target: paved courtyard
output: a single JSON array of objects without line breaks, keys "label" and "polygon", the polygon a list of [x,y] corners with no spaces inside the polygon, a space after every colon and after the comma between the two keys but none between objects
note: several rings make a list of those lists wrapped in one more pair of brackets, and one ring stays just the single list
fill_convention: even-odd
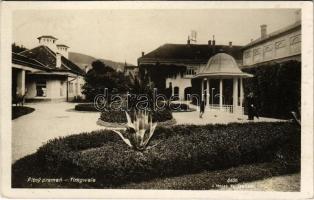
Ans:
[{"label": "paved courtyard", "polygon": [[[252,122],[251,120],[247,120],[247,115],[238,115],[225,112],[223,112],[216,110],[211,110],[207,109],[203,115],[201,119],[199,116],[199,110],[195,105],[189,104],[190,108],[192,108],[196,110],[197,111],[191,112],[174,112],[173,115],[177,122],[177,124],[195,124],[199,125],[211,123],[212,124],[226,124],[235,122],[239,123],[243,123]],[[259,119],[254,118],[254,122],[269,122],[282,121],[277,119],[260,117]]]},{"label": "paved courtyard", "polygon": [[[12,121],[12,162],[13,162],[25,156],[35,152],[39,147],[51,139],[63,136],[85,132],[90,132],[90,131],[103,129],[105,127],[98,126],[96,123],[100,115],[98,112],[92,112],[76,111],[74,110],[75,104],[63,102],[61,103],[37,103],[27,104],[26,106],[35,108],[35,111],[30,114],[23,116]],[[220,123],[241,122],[239,123],[247,122],[246,117],[242,116],[232,115],[232,114],[209,111],[205,112],[202,119],[199,116],[199,112],[196,111],[192,112],[188,112],[172,113],[178,124],[197,124]],[[278,121],[275,119],[265,118],[261,118],[254,121]]]},{"label": "paved courtyard", "polygon": [[99,112],[80,112],[72,110],[76,104],[63,102],[61,103],[34,103],[25,105],[36,109],[30,114],[23,116],[12,121],[12,162],[13,162],[27,155],[35,152],[37,148],[51,139],[58,137],[101,129],[102,127],[96,125],[96,122],[99,117]]},{"label": "paved courtyard", "polygon": [[[203,114],[202,118],[199,117],[199,112],[195,111],[193,112],[179,112],[173,113],[173,116],[176,120],[177,124],[194,124],[199,125],[211,123],[212,124],[226,124],[235,122],[239,123],[243,123],[252,122],[251,120],[247,120],[247,116],[236,115],[227,113],[223,113],[215,111],[208,111]],[[254,122],[270,122],[281,121],[281,120],[270,118],[265,118],[261,117],[258,119],[254,118]]]}]

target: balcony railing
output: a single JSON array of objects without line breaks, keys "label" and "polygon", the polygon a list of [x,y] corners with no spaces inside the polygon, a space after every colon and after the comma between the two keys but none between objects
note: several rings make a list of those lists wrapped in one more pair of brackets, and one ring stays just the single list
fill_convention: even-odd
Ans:
[{"label": "balcony railing", "polygon": [[209,108],[212,110],[217,110],[229,113],[240,114],[240,115],[244,115],[244,107],[238,106],[234,107],[233,105],[222,105],[222,106],[221,108],[219,104],[209,104]]}]

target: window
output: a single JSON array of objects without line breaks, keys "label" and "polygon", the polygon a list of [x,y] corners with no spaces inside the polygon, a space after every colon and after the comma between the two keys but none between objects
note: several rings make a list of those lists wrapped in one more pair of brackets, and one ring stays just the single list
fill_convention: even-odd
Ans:
[{"label": "window", "polygon": [[254,49],[253,52],[254,56],[261,54],[260,49],[261,48],[256,48],[258,49]]},{"label": "window", "polygon": [[36,96],[41,97],[46,97],[47,95],[47,90],[46,81],[44,80],[38,80],[36,83]]},{"label": "window", "polygon": [[61,81],[60,86],[60,96],[61,96],[65,95],[63,93],[64,82],[62,81]]},{"label": "window", "polygon": [[78,94],[78,83],[75,83],[75,94]]},{"label": "window", "polygon": [[73,83],[71,81],[69,84],[69,93],[73,93]]},{"label": "window", "polygon": [[247,58],[251,57],[251,51],[249,51],[251,50],[247,51],[244,53],[244,57]]},{"label": "window", "polygon": [[273,50],[273,46],[271,45],[266,46],[264,48],[264,52],[269,52]]},{"label": "window", "polygon": [[278,49],[282,48],[286,46],[286,44],[285,40],[282,40],[275,43],[275,48]]},{"label": "window", "polygon": [[193,67],[188,67],[186,71],[186,75],[195,75],[196,73]]},{"label": "window", "polygon": [[301,42],[301,35],[297,35],[290,38],[290,45],[294,45]]},{"label": "window", "polygon": [[179,87],[174,87],[174,96],[179,97]]}]

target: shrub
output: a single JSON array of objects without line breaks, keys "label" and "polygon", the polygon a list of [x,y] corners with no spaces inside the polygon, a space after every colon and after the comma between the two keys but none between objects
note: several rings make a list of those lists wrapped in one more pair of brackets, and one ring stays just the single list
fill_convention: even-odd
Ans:
[{"label": "shrub", "polygon": [[79,95],[76,96],[74,96],[72,101],[70,102],[77,103],[83,103],[88,101],[81,96]]},{"label": "shrub", "polygon": [[202,170],[207,170],[222,169],[243,164],[269,161],[276,158],[276,153],[284,151],[280,148],[288,144],[294,146],[296,163],[300,163],[300,129],[295,124],[286,122],[280,122],[276,123],[258,123],[198,126],[192,125],[185,125],[175,126],[171,128],[163,127],[157,127],[151,142],[154,147],[140,153],[129,149],[121,140],[118,135],[106,130],[65,137],[52,140],[40,148],[36,154],[38,159],[37,165],[42,166],[44,170],[58,177],[69,177],[73,176],[84,177],[92,177],[97,179],[96,184],[101,187],[110,187],[123,184],[129,182],[136,182],[161,177],[174,176],[178,175],[198,172]]},{"label": "shrub", "polygon": [[22,116],[33,112],[34,110],[35,112],[35,109],[30,107],[22,106],[12,106],[12,119],[15,119]]},{"label": "shrub", "polygon": [[80,111],[88,111],[99,112],[96,108],[93,103],[85,103],[83,104],[79,104],[75,106],[75,110]]},{"label": "shrub", "polygon": [[[115,110],[109,110],[107,111],[103,111],[101,114],[101,115],[100,119],[106,122],[119,123],[126,123],[127,121],[125,111]],[[153,111],[152,114],[152,118],[153,122],[164,122],[172,119],[173,117],[171,111],[167,110],[160,110],[156,111]]]},{"label": "shrub", "polygon": [[261,116],[269,117],[282,118],[291,118],[290,111],[297,111],[300,104],[301,96],[301,63],[297,61],[288,61],[281,63],[275,63],[264,65],[259,66],[252,68],[243,69],[243,71],[253,74],[255,78],[245,79],[244,86],[245,93],[248,94],[248,91],[253,91],[256,97],[257,106],[259,110]]},{"label": "shrub", "polygon": [[195,111],[195,109],[191,108],[190,107],[188,104],[182,103],[172,103],[169,105],[169,109],[170,108],[172,112],[188,112]]}]

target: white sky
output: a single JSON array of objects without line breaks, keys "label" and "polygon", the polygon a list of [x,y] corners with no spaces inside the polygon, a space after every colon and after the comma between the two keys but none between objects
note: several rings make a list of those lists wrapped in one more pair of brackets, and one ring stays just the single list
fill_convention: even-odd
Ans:
[{"label": "white sky", "polygon": [[127,61],[128,63],[137,64],[137,58],[141,56],[142,51],[147,53],[166,43],[186,43],[187,37],[193,29],[197,31],[197,39],[199,44],[205,44],[215,34],[216,44],[227,44],[230,40],[235,45],[244,45],[248,43],[252,37],[254,40],[260,36],[260,24],[268,24],[268,33],[295,22],[295,10],[291,9],[272,9],[264,10],[260,9],[250,10],[237,9],[227,10],[207,10],[47,10],[44,11],[40,10],[15,11],[13,15],[13,41],[28,48],[32,48],[38,45],[38,41],[36,38],[42,35],[52,35],[58,38],[58,43],[62,43],[70,46],[70,51],[77,52],[93,56],[97,58],[109,59],[122,62]]}]

